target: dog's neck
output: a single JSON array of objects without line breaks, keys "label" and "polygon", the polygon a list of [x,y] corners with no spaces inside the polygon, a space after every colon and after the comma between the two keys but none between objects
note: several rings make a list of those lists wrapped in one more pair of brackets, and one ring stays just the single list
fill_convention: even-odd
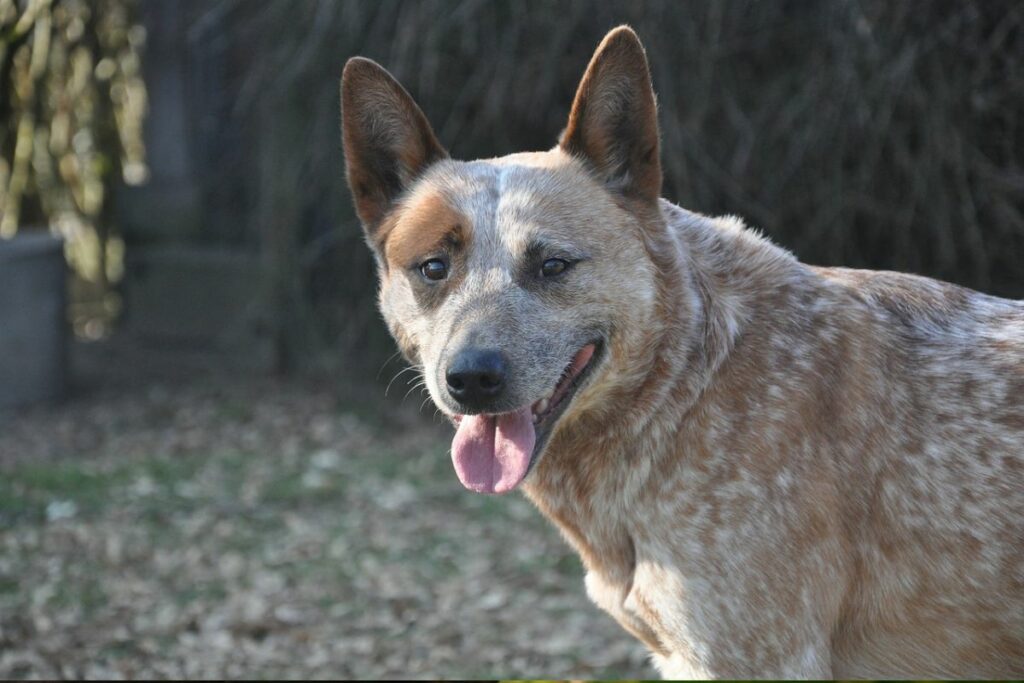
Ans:
[{"label": "dog's neck", "polygon": [[[656,475],[664,459],[685,457],[685,448],[677,444],[681,430],[717,371],[729,360],[737,339],[744,334],[753,310],[763,305],[764,293],[805,272],[791,254],[770,244],[734,219],[712,219],[685,211],[664,200],[659,204],[661,223],[647,226],[647,250],[657,272],[657,311],[650,321],[650,344],[632,350],[627,366],[646,368],[645,375],[619,378],[593,411],[578,417],[558,433],[523,490],[545,515],[555,522],[589,568],[626,580],[633,567],[632,544],[627,530],[598,525],[598,519],[628,520],[635,499]],[[621,506],[622,515],[606,515],[608,506]]]}]

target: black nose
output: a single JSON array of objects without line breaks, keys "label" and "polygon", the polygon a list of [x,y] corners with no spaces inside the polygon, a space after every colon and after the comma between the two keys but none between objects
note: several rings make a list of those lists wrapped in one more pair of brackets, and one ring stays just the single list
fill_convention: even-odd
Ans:
[{"label": "black nose", "polygon": [[502,394],[505,386],[507,365],[503,355],[496,350],[472,349],[461,350],[455,355],[446,372],[446,380],[449,392],[459,403],[470,409],[483,410]]}]

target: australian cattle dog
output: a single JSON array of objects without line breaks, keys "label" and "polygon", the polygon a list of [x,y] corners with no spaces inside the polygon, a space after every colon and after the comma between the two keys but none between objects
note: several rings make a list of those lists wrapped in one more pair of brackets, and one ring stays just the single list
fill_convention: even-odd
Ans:
[{"label": "australian cattle dog", "polygon": [[663,200],[657,109],[645,52],[634,31],[621,26],[604,37],[582,78],[559,142],[550,150],[468,162],[451,160],[410,95],[380,65],[358,56],[347,63],[342,78],[343,139],[349,187],[380,272],[380,308],[401,350],[420,369],[432,399],[456,427],[450,455],[458,478],[470,491],[498,494],[520,489],[555,524],[583,560],[589,597],[648,646],[661,673],[673,677],[921,677],[1020,678],[1024,670],[1024,305],[915,275],[805,265],[732,217],[708,218]]}]

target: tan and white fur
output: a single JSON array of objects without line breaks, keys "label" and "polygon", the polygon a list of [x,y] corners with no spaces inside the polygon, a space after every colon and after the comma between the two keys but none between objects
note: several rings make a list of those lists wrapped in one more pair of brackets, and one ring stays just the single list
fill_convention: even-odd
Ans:
[{"label": "tan and white fur", "polygon": [[[405,356],[420,367],[432,398],[462,431],[470,423],[501,432],[503,416],[533,410],[536,444],[503,486],[518,486],[559,529],[584,561],[589,596],[648,647],[666,677],[1009,678],[1024,676],[1024,305],[915,275],[807,266],[732,218],[708,218],[662,200],[657,113],[644,49],[631,29],[622,26],[605,36],[583,77],[560,143],[550,151],[468,162],[450,160],[409,95],[380,66],[360,57],[348,61],[342,80],[343,133],[349,185],[380,270],[380,309]],[[452,396],[451,363],[466,347],[491,349],[502,358],[501,397],[469,409]],[[494,460],[494,480],[466,486],[491,491],[504,470],[494,446],[470,454]],[[564,395],[560,415],[543,417],[552,393]]]}]

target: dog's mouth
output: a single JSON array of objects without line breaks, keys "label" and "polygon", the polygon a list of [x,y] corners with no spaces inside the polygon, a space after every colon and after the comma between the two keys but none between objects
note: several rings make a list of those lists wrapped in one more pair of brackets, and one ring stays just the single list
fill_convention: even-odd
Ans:
[{"label": "dog's mouth", "polygon": [[523,481],[542,452],[557,423],[601,359],[602,345],[597,341],[584,345],[572,358],[550,391],[542,398],[515,411],[498,414],[458,415],[452,417],[457,429],[452,446],[452,458],[458,477],[466,488],[481,493],[505,493],[511,491]]}]

